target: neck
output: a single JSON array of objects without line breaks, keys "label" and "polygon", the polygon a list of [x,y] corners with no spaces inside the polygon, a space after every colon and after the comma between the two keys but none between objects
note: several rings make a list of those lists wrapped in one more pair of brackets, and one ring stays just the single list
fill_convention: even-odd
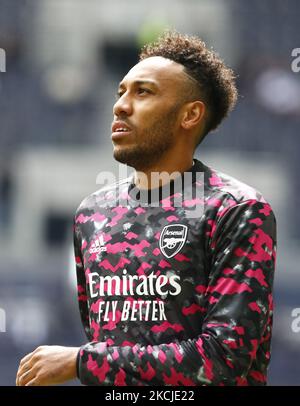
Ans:
[{"label": "neck", "polygon": [[[193,164],[193,154],[189,154],[185,152],[181,154],[180,159],[177,154],[173,154],[167,158],[165,157],[148,168],[144,168],[139,170],[140,171],[135,170],[134,177],[134,182],[136,186],[140,189],[151,189],[159,187],[170,182],[170,180],[174,179],[184,172],[189,170]],[[166,173],[166,176],[161,176],[162,172]]]}]

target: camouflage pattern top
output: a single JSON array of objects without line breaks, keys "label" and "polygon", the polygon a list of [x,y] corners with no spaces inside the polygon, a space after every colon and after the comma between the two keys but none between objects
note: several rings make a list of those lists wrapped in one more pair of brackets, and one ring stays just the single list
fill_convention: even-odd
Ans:
[{"label": "camouflage pattern top", "polygon": [[[272,291],[276,252],[276,222],[271,207],[255,189],[196,160],[190,171],[194,177],[188,187],[194,192],[203,188],[204,194],[202,199],[193,196],[183,200],[181,207],[175,207],[174,201],[178,194],[171,190],[170,195],[161,199],[159,205],[139,204],[131,193],[133,185],[130,178],[98,191],[85,199],[75,214],[74,239],[77,272],[79,308],[88,343],[82,346],[78,354],[77,369],[79,380],[86,385],[181,385],[265,385],[270,357],[270,346],[272,327]],[[187,215],[198,206],[199,216]],[[194,176],[198,173],[204,173],[203,183]]]}]

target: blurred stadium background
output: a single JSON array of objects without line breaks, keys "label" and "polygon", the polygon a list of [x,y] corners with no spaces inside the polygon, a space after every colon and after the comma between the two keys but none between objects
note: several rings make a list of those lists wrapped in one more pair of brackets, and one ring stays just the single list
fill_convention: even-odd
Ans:
[{"label": "blurred stadium background", "polygon": [[237,108],[216,133],[209,135],[196,153],[200,159],[258,188],[271,203],[277,216],[278,226],[278,258],[275,285],[275,311],[272,356],[269,378],[270,385],[300,385],[300,334],[292,331],[292,309],[300,307],[299,247],[300,235],[300,182],[299,173],[300,75],[291,71],[292,49],[300,46],[300,6],[298,0],[162,0],[85,0],[0,0],[0,47],[6,51],[6,72],[0,72],[0,305],[6,315],[6,332],[0,332],[0,385],[14,385],[19,359],[39,345],[52,344],[76,346],[85,342],[77,307],[72,252],[72,217],[83,196],[97,189],[96,176],[102,170],[118,170],[113,160],[110,133],[114,96],[118,82],[136,60],[139,46],[152,39],[166,27],[172,27],[182,32],[199,35],[223,57],[237,72],[240,97]]}]

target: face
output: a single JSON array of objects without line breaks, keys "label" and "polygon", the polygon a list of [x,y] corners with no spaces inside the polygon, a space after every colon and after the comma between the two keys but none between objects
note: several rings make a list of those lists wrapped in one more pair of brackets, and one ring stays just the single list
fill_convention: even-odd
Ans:
[{"label": "face", "polygon": [[113,108],[114,118],[112,125],[112,140],[114,147],[114,158],[118,161],[133,167],[137,170],[144,170],[154,165],[170,152],[178,140],[179,124],[178,116],[182,103],[180,99],[183,76],[183,66],[172,61],[161,57],[151,57],[140,62],[132,68],[119,84],[118,99]]}]

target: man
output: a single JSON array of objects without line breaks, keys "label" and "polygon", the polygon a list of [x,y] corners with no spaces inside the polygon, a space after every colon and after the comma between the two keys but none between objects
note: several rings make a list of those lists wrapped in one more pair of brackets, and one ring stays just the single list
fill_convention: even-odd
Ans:
[{"label": "man", "polygon": [[[265,385],[270,357],[270,344],[272,324],[272,289],[275,259],[276,227],[272,210],[261,194],[250,187],[193,159],[195,149],[207,133],[216,128],[235,104],[237,96],[233,73],[200,39],[172,32],[166,34],[156,43],[143,48],[139,61],[120,82],[112,127],[112,139],[115,159],[134,168],[134,176],[97,192],[85,199],[76,213],[74,235],[77,270],[79,303],[82,321],[89,342],[80,348],[40,347],[21,361],[17,377],[17,385],[46,385],[60,383],[77,376],[85,385]],[[183,195],[186,188],[195,193],[203,187],[203,198],[183,199],[181,207],[174,206],[175,196]],[[154,183],[151,173],[180,173],[171,181]],[[185,173],[192,173],[192,181],[183,183],[183,190],[174,190],[174,183]],[[197,217],[190,214],[198,205],[204,211]],[[158,192],[159,205],[153,204],[152,191]],[[198,173],[204,173],[204,184],[196,178]],[[146,191],[146,201],[137,197]],[[171,191],[163,197],[167,185]]]}]

